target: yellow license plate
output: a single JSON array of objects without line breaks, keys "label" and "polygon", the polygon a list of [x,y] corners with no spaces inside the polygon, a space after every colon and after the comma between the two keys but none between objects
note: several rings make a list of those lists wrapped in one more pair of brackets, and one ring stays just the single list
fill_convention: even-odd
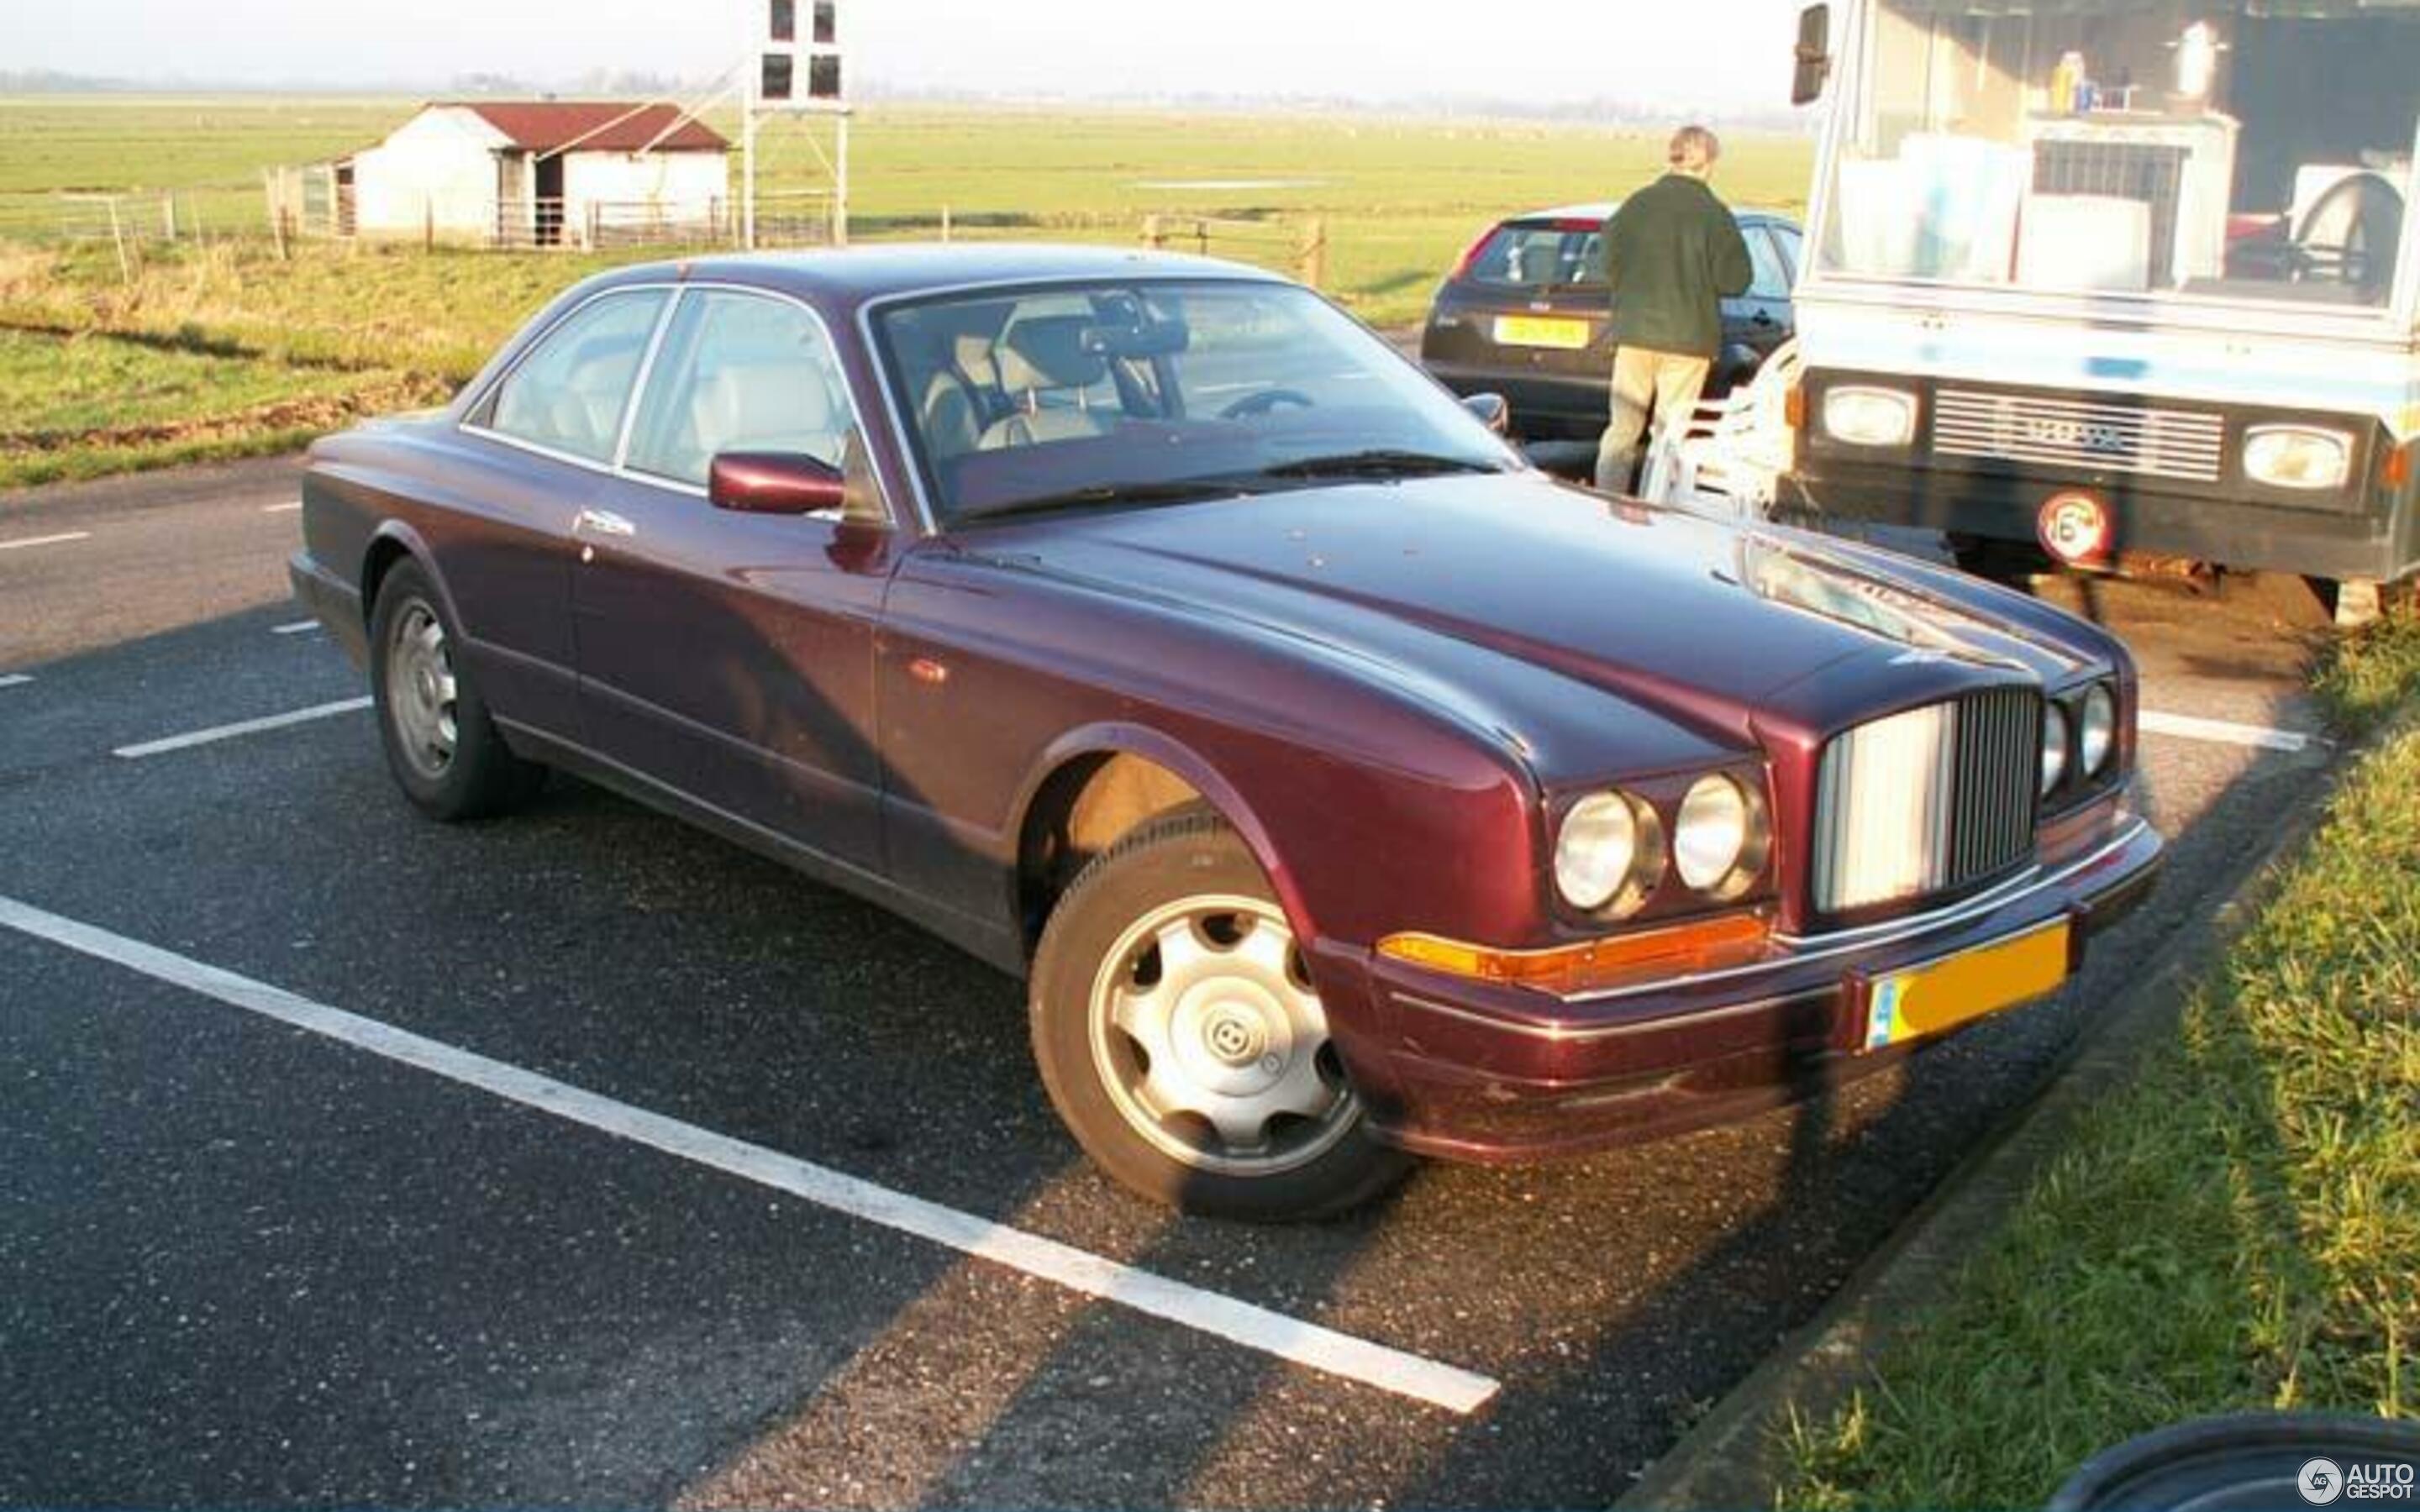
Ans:
[{"label": "yellow license plate", "polygon": [[1590,328],[1587,320],[1539,316],[1498,316],[1494,323],[1495,339],[1498,344],[1565,350],[1584,350],[1590,345]]},{"label": "yellow license plate", "polygon": [[2066,981],[2071,957],[2071,924],[2063,920],[2018,936],[1922,965],[1871,980],[1867,988],[1864,1049],[1870,1051],[1928,1037],[2051,994]]}]

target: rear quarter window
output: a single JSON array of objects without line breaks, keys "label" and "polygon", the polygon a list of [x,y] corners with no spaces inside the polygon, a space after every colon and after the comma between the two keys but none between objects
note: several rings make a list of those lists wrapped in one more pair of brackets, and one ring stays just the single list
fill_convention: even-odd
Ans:
[{"label": "rear quarter window", "polygon": [[544,336],[501,382],[483,409],[480,424],[501,435],[592,461],[612,462],[637,372],[667,296],[661,289],[648,289],[604,295],[579,309]]}]

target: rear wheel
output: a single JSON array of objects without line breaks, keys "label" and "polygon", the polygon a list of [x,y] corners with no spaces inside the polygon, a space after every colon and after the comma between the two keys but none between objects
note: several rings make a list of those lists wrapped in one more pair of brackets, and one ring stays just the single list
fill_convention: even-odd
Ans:
[{"label": "rear wheel", "polygon": [[458,635],[423,568],[410,561],[395,566],[380,585],[372,614],[370,673],[381,740],[391,771],[411,802],[432,816],[448,821],[468,820],[503,812],[532,795],[544,781],[545,768],[519,758],[505,746],[473,679],[458,659]]},{"label": "rear wheel", "polygon": [[1147,825],[1090,864],[1054,911],[1036,957],[1030,1005],[1035,1057],[1053,1103],[1088,1154],[1111,1176],[1136,1192],[1195,1212],[1264,1221],[1295,1220],[1349,1209],[1388,1189],[1410,1168],[1409,1158],[1373,1140],[1293,933],[1256,862],[1231,828],[1210,815],[1181,815]]}]

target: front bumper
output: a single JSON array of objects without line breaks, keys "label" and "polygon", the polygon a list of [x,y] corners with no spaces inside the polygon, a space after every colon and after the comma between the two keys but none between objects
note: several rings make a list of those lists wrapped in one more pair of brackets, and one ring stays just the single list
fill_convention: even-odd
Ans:
[{"label": "front bumper", "polygon": [[321,623],[357,668],[367,668],[367,637],[360,591],[321,565],[306,552],[296,552],[288,561],[289,582],[297,602]]},{"label": "front bumper", "polygon": [[1883,925],[1789,942],[1758,963],[1566,999],[1528,989],[1478,983],[1366,953],[1351,959],[1322,951],[1322,996],[1355,995],[1354,1011],[1330,1014],[1380,1138],[1422,1154],[1470,1161],[1509,1162],[1574,1154],[1741,1119],[1873,1072],[1901,1057],[1908,1047],[1862,1052],[1862,983],[1869,978],[1931,962],[2069,919],[2079,962],[2085,941],[2130,911],[2152,887],[2163,859],[2163,841],[2146,821],[2125,813],[2092,845],[1959,904]]}]

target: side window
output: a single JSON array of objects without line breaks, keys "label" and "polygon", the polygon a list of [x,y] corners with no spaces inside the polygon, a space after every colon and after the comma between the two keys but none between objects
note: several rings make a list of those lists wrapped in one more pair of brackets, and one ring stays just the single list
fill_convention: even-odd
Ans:
[{"label": "side window", "polygon": [[581,308],[548,334],[504,380],[490,405],[486,426],[501,434],[598,462],[612,462],[633,381],[668,294],[661,290],[640,290],[602,297]]},{"label": "side window", "polygon": [[1770,233],[1762,226],[1743,227],[1753,267],[1753,279],[1748,297],[1761,300],[1784,300],[1790,296],[1791,280],[1787,266],[1775,246]]},{"label": "side window", "polygon": [[712,458],[731,450],[807,454],[836,467],[845,467],[855,424],[845,380],[822,329],[808,312],[784,301],[723,290],[693,290],[685,294],[667,334],[640,409],[626,464],[635,471],[698,486],[706,486]]}]

